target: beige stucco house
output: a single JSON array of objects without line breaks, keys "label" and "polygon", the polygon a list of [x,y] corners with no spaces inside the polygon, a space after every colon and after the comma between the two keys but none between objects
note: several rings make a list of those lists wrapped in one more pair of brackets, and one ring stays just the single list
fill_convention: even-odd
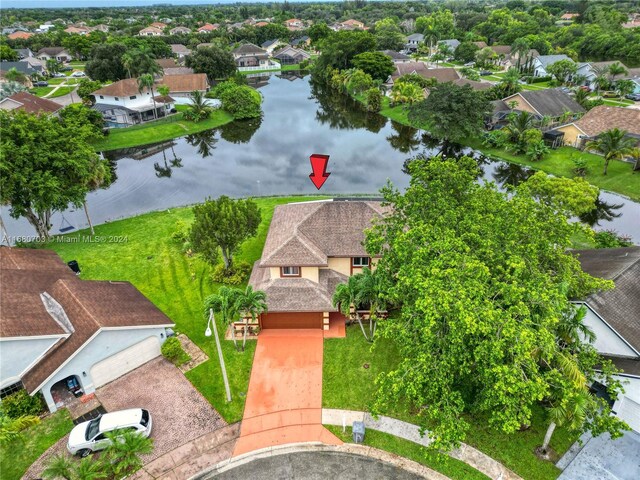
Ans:
[{"label": "beige stucco house", "polygon": [[628,136],[635,138],[640,142],[640,110],[612,106],[600,105],[592,109],[579,119],[556,128],[555,130],[564,133],[564,144],[580,148],[582,148],[587,140],[595,137],[608,130],[615,128],[626,131]]}]

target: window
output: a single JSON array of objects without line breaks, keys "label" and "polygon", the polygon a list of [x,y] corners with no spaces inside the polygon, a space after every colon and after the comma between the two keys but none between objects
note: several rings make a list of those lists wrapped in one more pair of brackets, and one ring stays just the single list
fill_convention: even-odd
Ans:
[{"label": "window", "polygon": [[23,389],[23,385],[21,381],[16,382],[16,383],[9,385],[5,387],[0,390],[0,398],[4,398],[9,395]]},{"label": "window", "polygon": [[119,97],[114,97],[115,101],[119,101]]},{"label": "window", "polygon": [[137,98],[137,96],[135,95],[131,96],[130,95],[129,99],[132,100]]},{"label": "window", "polygon": [[352,266],[355,267],[365,267],[369,266],[369,257],[353,257],[352,260]]},{"label": "window", "polygon": [[295,277],[299,277],[300,275],[300,267],[294,266],[290,266],[286,267],[281,267],[281,276],[283,277],[288,276]]}]

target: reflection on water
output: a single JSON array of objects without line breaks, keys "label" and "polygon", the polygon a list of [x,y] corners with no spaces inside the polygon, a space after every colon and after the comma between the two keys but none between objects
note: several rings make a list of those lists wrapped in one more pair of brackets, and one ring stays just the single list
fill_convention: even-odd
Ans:
[{"label": "reflection on water", "polygon": [[[481,170],[480,177],[503,188],[521,183],[531,175],[531,171],[518,165],[490,160],[477,152],[452,144],[445,148],[424,132],[390,121],[379,115],[366,112],[358,103],[343,95],[335,95],[320,86],[310,84],[308,76],[297,73],[284,72],[278,75],[249,80],[261,86],[264,114],[261,119],[233,122],[218,128],[155,144],[104,153],[114,167],[113,183],[108,187],[91,192],[86,199],[94,224],[143,213],[196,203],[222,194],[234,197],[303,194],[316,194],[317,190],[309,180],[310,167],[309,154],[320,153],[331,155],[328,170],[331,175],[320,192],[327,194],[377,194],[388,178],[400,190],[408,186],[409,178],[402,170],[405,159],[430,156],[440,152],[448,156],[457,156],[463,153],[474,156]],[[640,243],[640,205],[613,194],[602,192],[596,210],[582,220],[601,229],[614,229]],[[33,235],[33,228],[24,220],[10,219],[4,207],[1,214],[10,235]],[[65,216],[77,229],[86,226],[85,214],[80,210],[65,212]],[[52,223],[57,226],[61,221],[60,215],[54,215]]]}]

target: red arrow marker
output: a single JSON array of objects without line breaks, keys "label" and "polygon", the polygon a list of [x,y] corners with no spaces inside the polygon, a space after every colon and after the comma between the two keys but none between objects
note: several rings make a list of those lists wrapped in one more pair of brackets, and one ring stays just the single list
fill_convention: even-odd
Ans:
[{"label": "red arrow marker", "polygon": [[329,176],[331,174],[326,172],[327,167],[329,159],[329,155],[317,154],[312,154],[310,158],[312,173],[308,176],[319,191]]}]

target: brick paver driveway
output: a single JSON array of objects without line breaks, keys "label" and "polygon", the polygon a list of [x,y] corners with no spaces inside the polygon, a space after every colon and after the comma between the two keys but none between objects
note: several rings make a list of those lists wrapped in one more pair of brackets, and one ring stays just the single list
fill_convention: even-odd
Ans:
[{"label": "brick paver driveway", "polygon": [[145,463],[194,439],[226,425],[226,423],[207,401],[175,366],[162,357],[158,357],[142,366],[97,390],[96,395],[108,412],[123,409],[141,407],[150,411],[153,421],[152,437],[154,441],[154,452],[144,457]]},{"label": "brick paver driveway", "polygon": [[321,425],[322,395],[323,333],[321,329],[269,329],[261,332],[258,337],[240,435],[234,450],[234,456],[258,449],[276,445],[298,442],[319,441],[329,444],[342,444],[340,440]]}]

